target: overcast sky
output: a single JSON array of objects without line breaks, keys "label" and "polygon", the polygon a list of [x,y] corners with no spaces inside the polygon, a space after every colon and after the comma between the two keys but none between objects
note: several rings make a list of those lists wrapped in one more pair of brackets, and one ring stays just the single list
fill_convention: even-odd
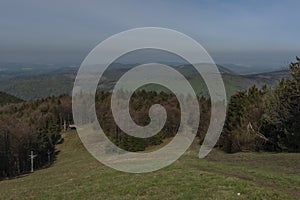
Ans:
[{"label": "overcast sky", "polygon": [[282,1],[278,0],[260,1],[223,1],[219,0],[189,1],[154,1],[133,1],[129,0],[111,1],[102,1],[74,0],[70,1],[10,0],[1,0],[0,5],[0,61],[53,63],[62,62],[80,62],[90,50],[100,42],[111,35],[131,28],[153,26],[175,29],[188,35],[200,42],[218,63],[233,63],[247,66],[258,65],[269,67],[273,65],[283,65],[293,60],[296,54],[300,55],[300,17],[300,1]]}]

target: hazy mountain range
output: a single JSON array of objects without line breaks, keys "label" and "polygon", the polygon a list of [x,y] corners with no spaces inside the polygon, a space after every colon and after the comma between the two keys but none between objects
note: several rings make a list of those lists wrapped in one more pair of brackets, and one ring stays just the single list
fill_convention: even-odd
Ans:
[{"label": "hazy mountain range", "polygon": [[[44,98],[52,95],[71,94],[78,67],[71,64],[67,67],[52,65],[43,65],[39,64],[31,65],[21,65],[9,63],[0,65],[0,91],[10,94],[25,100]],[[227,92],[227,96],[229,96],[240,90],[246,89],[254,85],[260,87],[266,84],[270,86],[274,85],[276,81],[277,81],[288,76],[288,70],[249,74],[242,74],[241,76],[242,69],[246,72],[244,68],[240,68],[236,65],[227,65],[227,68],[218,64],[219,71],[221,72]],[[104,77],[99,81],[101,90],[110,91],[113,87],[116,81],[127,71],[133,66],[138,65],[124,64],[117,63],[104,72]],[[194,69],[186,65],[175,65],[173,62],[173,67],[185,76],[195,87],[196,92],[200,95],[205,95],[205,84],[202,80],[201,76],[198,75]]]}]

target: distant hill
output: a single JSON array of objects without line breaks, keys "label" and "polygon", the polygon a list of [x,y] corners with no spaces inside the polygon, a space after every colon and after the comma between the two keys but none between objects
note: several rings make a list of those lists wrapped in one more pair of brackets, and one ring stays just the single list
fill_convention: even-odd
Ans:
[{"label": "distant hill", "polygon": [[290,73],[289,70],[278,70],[280,71],[276,71],[263,73],[247,75],[244,76],[246,77],[253,80],[256,80],[257,83],[262,83],[270,85],[273,85],[275,82],[284,78],[288,78]]},{"label": "distant hill", "polygon": [[62,65],[44,64],[36,64],[16,63],[6,63],[0,62],[0,76],[1,80],[18,76],[28,76],[39,75],[47,73],[50,73],[63,67]]},{"label": "distant hill", "polygon": [[[0,90],[13,95],[19,98],[27,100],[34,99],[43,98],[54,95],[57,96],[63,94],[71,94],[78,67],[64,67],[42,74],[21,76],[18,74],[17,76],[6,78],[0,80]],[[222,75],[225,85],[228,97],[229,97],[236,92],[242,90],[247,89],[253,85],[260,87],[266,84],[266,85],[273,86],[275,82],[283,78],[288,77],[289,71],[287,70],[257,74],[245,75],[241,75],[221,65],[217,65],[219,70]],[[133,66],[128,64],[124,65],[117,63],[104,73],[104,75],[99,82],[99,90],[109,91],[112,90],[117,80]],[[196,93],[199,95],[207,95],[207,91],[206,86],[202,79],[194,68],[190,67],[187,65],[183,65],[179,66],[174,66],[174,68],[184,75],[195,87]]]},{"label": "distant hill", "polygon": [[17,97],[23,99],[27,100],[44,98],[50,96],[58,96],[62,94],[71,94],[72,89],[74,80],[74,78],[70,77],[66,74],[50,74],[48,75],[40,75],[24,77],[20,77],[12,78],[0,81],[0,91],[4,91]]},{"label": "distant hill", "polygon": [[237,65],[239,64],[223,63],[221,65],[226,68],[231,70],[238,74],[243,75],[255,74],[266,73],[279,70],[283,68],[276,67],[272,68],[268,67],[251,66]]},{"label": "distant hill", "polygon": [[0,105],[4,105],[10,103],[19,103],[23,101],[23,100],[20,99],[16,97],[3,92],[0,92]]}]

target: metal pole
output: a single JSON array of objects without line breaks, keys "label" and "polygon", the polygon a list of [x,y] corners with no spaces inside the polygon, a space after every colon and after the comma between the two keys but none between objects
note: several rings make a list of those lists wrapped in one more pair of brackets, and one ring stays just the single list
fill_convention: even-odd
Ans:
[{"label": "metal pole", "polygon": [[51,159],[50,154],[51,156],[51,152],[48,148],[47,155],[48,153],[48,163],[50,164]]},{"label": "metal pole", "polygon": [[34,170],[34,159],[36,156],[37,155],[33,155],[33,151],[31,151],[31,154],[29,156],[31,160],[31,172],[35,171]]},{"label": "metal pole", "polygon": [[66,120],[64,120],[64,131],[65,133],[67,129]]}]

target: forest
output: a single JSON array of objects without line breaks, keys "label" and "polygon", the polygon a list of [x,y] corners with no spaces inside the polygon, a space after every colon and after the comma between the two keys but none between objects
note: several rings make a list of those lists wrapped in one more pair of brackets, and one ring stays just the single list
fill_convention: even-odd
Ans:
[{"label": "forest", "polygon": [[[231,97],[228,107],[227,116],[223,131],[216,147],[226,152],[231,153],[242,151],[300,152],[300,59],[290,65],[290,77],[280,81],[273,87],[265,86],[261,88],[254,86],[248,89],[237,93]],[[72,113],[72,97],[67,95],[63,95],[56,97],[52,96],[44,99],[6,103],[0,106],[0,178],[13,177],[30,171],[30,164],[29,155],[32,150],[36,156],[34,163],[36,168],[48,167],[55,159],[56,152],[55,145],[63,142],[61,132],[66,130],[70,124],[73,124]],[[177,132],[180,120],[180,107],[175,95],[171,93],[162,92],[158,93],[145,91],[136,91],[130,101],[130,110],[132,118],[137,124],[142,126],[149,123],[148,111],[151,105],[160,104],[164,106],[167,112],[167,120],[161,132],[152,137],[144,139],[132,137],[124,133],[114,122],[110,108],[111,92],[97,92],[96,97],[96,109],[99,122],[109,139],[121,148],[130,151],[144,151],[147,147],[163,143],[164,139],[173,137]],[[201,109],[200,121],[197,134],[201,143],[209,124],[210,116],[210,98],[199,97],[198,101]]]}]

